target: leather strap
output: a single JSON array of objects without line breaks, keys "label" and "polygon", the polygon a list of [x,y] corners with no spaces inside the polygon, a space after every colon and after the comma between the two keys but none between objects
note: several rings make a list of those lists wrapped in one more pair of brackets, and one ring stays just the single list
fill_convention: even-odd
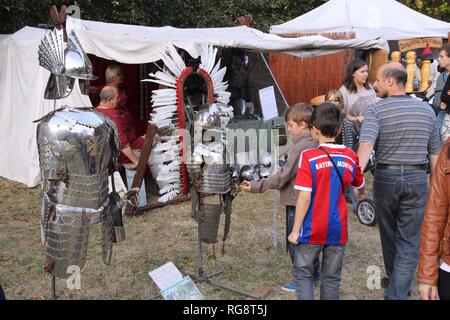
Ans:
[{"label": "leather strap", "polygon": [[341,174],[337,166],[334,162],[330,155],[323,147],[319,147],[320,151],[321,150],[327,155],[336,171],[340,180],[342,189],[342,192],[345,193],[345,189],[343,179]]}]

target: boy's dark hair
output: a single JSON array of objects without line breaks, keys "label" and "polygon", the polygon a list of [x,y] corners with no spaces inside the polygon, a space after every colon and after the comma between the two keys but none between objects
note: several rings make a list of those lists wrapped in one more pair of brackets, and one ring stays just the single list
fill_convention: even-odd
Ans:
[{"label": "boy's dark hair", "polygon": [[339,109],[335,104],[329,103],[322,103],[314,109],[311,118],[311,125],[320,130],[321,134],[327,137],[335,137],[338,135],[341,125],[341,113]]},{"label": "boy's dark hair", "polygon": [[306,103],[295,103],[297,104],[291,106],[287,111],[285,114],[285,119],[287,123],[288,120],[292,120],[298,124],[302,121],[304,121],[308,124],[310,123],[311,117],[313,111],[313,107],[310,105]]}]

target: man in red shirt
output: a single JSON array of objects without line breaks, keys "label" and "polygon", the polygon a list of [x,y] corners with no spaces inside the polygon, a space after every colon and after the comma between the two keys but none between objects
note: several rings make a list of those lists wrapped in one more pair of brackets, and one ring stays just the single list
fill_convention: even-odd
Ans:
[{"label": "man in red shirt", "polygon": [[105,115],[113,121],[117,128],[120,142],[121,154],[119,157],[119,162],[123,164],[131,164],[135,167],[138,163],[138,159],[131,149],[141,149],[145,140],[141,137],[129,136],[127,133],[127,127],[128,125],[127,120],[119,110],[118,108],[118,91],[116,87],[110,86],[105,86],[100,93],[100,104],[94,109],[97,111]]}]

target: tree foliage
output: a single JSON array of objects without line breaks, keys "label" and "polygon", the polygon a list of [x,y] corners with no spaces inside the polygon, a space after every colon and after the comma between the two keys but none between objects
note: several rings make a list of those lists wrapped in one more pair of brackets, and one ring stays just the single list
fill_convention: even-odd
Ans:
[{"label": "tree foliage", "polygon": [[[76,4],[81,8],[81,19],[118,23],[154,26],[167,26],[195,28],[200,27],[225,27],[237,25],[236,19],[240,16],[251,14],[254,19],[253,27],[268,32],[271,25],[283,23],[316,8],[328,0],[185,0],[106,0],[102,1],[92,0],[62,1],[56,0],[0,0],[0,33],[12,33],[27,25],[32,26],[51,23],[49,8],[53,4],[59,7],[63,4],[69,5]],[[403,3],[418,11],[445,21],[450,21],[450,8],[447,0],[402,0]]]},{"label": "tree foliage", "polygon": [[422,13],[437,19],[445,21],[450,23],[450,5],[448,0],[403,0],[402,3],[415,10]]}]

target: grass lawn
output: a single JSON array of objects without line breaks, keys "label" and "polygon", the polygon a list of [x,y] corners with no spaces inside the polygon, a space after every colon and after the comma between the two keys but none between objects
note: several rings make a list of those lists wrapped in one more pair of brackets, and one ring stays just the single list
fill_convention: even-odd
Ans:
[{"label": "grass lawn", "polygon": [[[190,215],[190,201],[176,205],[168,206],[147,212],[137,217],[124,219],[126,230],[126,241],[114,247],[112,266],[105,266],[101,260],[100,227],[95,225],[91,230],[87,262],[82,274],[80,290],[68,290],[63,279],[57,282],[58,292],[62,299],[147,299],[158,293],[157,287],[149,277],[148,272],[171,260],[182,272],[196,273],[197,251],[197,225]],[[223,274],[213,278],[247,291],[266,291],[265,299],[295,299],[295,294],[282,291],[280,285],[290,280],[292,268],[289,258],[285,251],[285,209],[279,205],[277,193],[277,250],[274,247],[273,191],[260,195],[239,193],[234,202],[231,228],[225,249],[225,256],[220,255],[221,241],[215,245],[216,259],[212,259],[212,245],[203,245],[204,268],[207,273],[224,269]],[[44,273],[45,249],[40,242],[39,219],[40,201],[38,188],[29,189],[22,185],[0,178],[0,280],[8,299],[47,299],[50,295],[50,277]],[[369,289],[367,267],[378,266],[382,277],[384,272],[378,228],[361,225],[355,214],[349,212],[349,240],[345,256],[341,287],[341,299],[383,299],[383,289]],[[207,299],[245,299],[241,295],[198,282],[198,287]],[[418,299],[418,291],[414,284],[412,299]],[[223,231],[223,216],[219,232],[219,239]],[[367,179],[370,185],[371,176]]]}]

